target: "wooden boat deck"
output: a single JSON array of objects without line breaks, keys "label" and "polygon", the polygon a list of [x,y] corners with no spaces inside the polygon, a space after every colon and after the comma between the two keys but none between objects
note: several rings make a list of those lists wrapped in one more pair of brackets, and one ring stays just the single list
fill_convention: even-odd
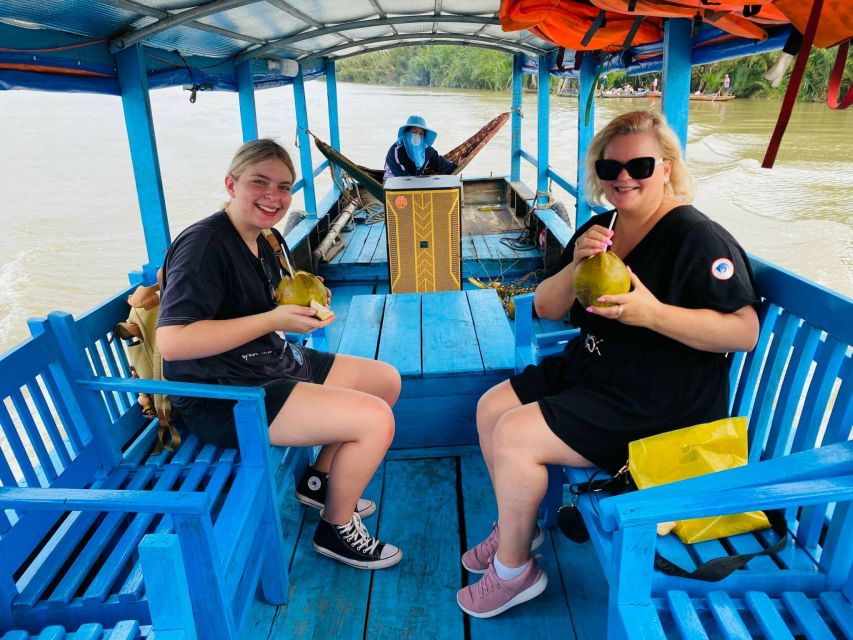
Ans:
[{"label": "wooden boat deck", "polygon": [[[487,225],[481,214],[474,228],[467,228],[468,212],[463,218],[466,222],[461,240],[463,264],[462,277],[485,277],[489,274],[503,274],[510,277],[517,277],[541,267],[541,254],[532,248],[526,250],[511,247],[511,240],[519,238],[522,232],[511,226],[512,231],[494,232],[470,236]],[[388,279],[388,262],[386,232],[384,222],[374,224],[356,223],[343,233],[344,248],[327,263],[321,266],[321,271],[328,280],[351,282],[377,282]],[[495,220],[502,220],[510,214],[500,211],[490,212]]]},{"label": "wooden boat deck", "polygon": [[374,572],[352,569],[316,554],[311,543],[319,513],[303,508],[292,496],[292,486],[284,487],[282,514],[286,548],[290,557],[290,600],[286,606],[276,607],[256,600],[243,634],[247,639],[276,638],[362,638],[463,639],[531,638],[596,639],[604,636],[607,591],[604,578],[590,544],[575,545],[555,530],[546,530],[546,542],[536,553],[550,580],[544,595],[491,620],[470,619],[456,606],[456,591],[473,579],[460,565],[461,552],[487,535],[497,512],[485,465],[476,446],[442,450],[400,450],[390,452],[364,494],[378,503],[378,513],[365,521],[371,531],[404,550],[403,562],[392,568]]}]

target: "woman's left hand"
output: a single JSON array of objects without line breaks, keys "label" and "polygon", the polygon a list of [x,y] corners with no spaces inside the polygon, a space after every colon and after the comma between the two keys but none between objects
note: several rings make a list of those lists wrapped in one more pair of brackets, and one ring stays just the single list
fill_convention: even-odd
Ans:
[{"label": "woman's left hand", "polygon": [[599,297],[597,301],[610,303],[614,306],[601,307],[597,306],[586,307],[586,311],[592,314],[619,321],[626,325],[651,327],[654,318],[658,312],[661,303],[641,281],[635,273],[628,267],[632,288],[629,293],[614,295],[607,295]]}]

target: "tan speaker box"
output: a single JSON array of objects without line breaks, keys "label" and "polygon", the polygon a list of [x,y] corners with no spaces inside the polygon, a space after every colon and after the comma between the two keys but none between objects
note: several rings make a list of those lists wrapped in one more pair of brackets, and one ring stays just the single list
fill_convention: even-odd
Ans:
[{"label": "tan speaker box", "polygon": [[418,293],[455,290],[461,290],[461,184],[457,176],[392,177],[385,182],[386,204],[386,221],[390,288],[392,293]]}]

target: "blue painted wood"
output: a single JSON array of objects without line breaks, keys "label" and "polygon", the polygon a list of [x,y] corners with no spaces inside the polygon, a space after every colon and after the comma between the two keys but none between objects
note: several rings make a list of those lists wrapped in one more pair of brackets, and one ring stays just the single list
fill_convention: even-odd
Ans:
[{"label": "blue painted wood", "polygon": [[[590,52],[584,55],[579,72],[578,117],[578,127],[577,164],[576,181],[577,187],[575,228],[578,228],[591,218],[591,209],[585,192],[586,166],[585,162],[588,149],[595,132],[595,102],[593,93],[597,70],[597,57]],[[564,247],[567,242],[567,238],[565,242],[560,242]]]},{"label": "blue painted wood", "polygon": [[340,133],[338,111],[338,102],[336,78],[336,64],[334,59],[330,59],[325,62],[324,69],[326,82],[327,100],[327,108],[329,121],[330,141],[331,146],[337,150],[341,150],[340,141]]},{"label": "blue painted wood", "polygon": [[744,596],[744,600],[751,613],[755,618],[762,632],[770,638],[781,640],[793,640],[793,636],[784,620],[771,599],[767,594],[760,592],[747,592]]},{"label": "blue painted wood", "polygon": [[139,545],[139,557],[145,573],[148,598],[151,604],[153,626],[159,630],[182,630],[188,640],[192,640],[197,637],[197,633],[189,597],[189,586],[186,581],[186,571],[177,536],[162,533],[147,535]]},{"label": "blue painted wood", "polygon": [[258,138],[258,132],[253,79],[252,74],[251,61],[246,61],[235,65],[235,73],[237,81],[240,116],[242,134],[242,138],[244,143]]},{"label": "blue painted wood", "polygon": [[353,296],[338,352],[372,359],[376,357],[378,347],[380,330],[385,301],[383,296]]},{"label": "blue painted wood", "polygon": [[417,294],[400,294],[386,297],[381,339],[377,358],[393,365],[404,376],[420,376],[422,372],[421,347],[421,296]]},{"label": "blue painted wood", "polygon": [[[457,476],[455,459],[428,460],[386,461],[381,530],[382,536],[403,549],[405,568],[400,565],[392,569],[375,573],[366,628],[366,637],[400,637],[454,639],[464,636],[463,612],[456,605],[455,598],[462,571],[459,561],[461,552],[458,535],[446,535],[459,529],[458,514],[455,508]],[[432,583],[429,589],[423,588],[423,577],[430,575],[442,575],[445,579]]]},{"label": "blue painted wood", "polygon": [[524,54],[514,52],[512,66],[511,103],[511,116],[510,181],[520,181],[520,159],[522,124],[522,86]]},{"label": "blue painted wood", "polygon": [[692,64],[692,50],[691,41],[692,21],[684,19],[670,19],[665,22],[664,33],[662,88],[662,112],[680,141],[683,153],[686,153],[688,123],[690,83]]},{"label": "blue painted wood", "polygon": [[669,591],[666,595],[667,600],[666,607],[671,614],[674,620],[674,625],[679,633],[681,638],[692,638],[696,640],[708,640],[708,636],[696,610],[688,595],[682,591]]},{"label": "blue painted wood", "polygon": [[[318,512],[312,509],[304,512],[302,524],[291,565],[292,591],[287,605],[279,609],[269,633],[270,638],[314,637],[319,638],[357,638],[363,636],[368,606],[368,596],[373,572],[355,570],[340,563],[318,555],[312,546],[312,538],[319,519]],[[378,501],[383,494],[384,480],[384,464],[379,467],[363,495]],[[371,532],[383,534],[375,516],[364,522]],[[379,518],[381,518],[383,504],[379,502]],[[400,568],[383,570],[399,572]]]},{"label": "blue painted wood", "polygon": [[483,371],[483,363],[480,355],[473,321],[465,294],[457,292],[438,292],[424,295],[422,303],[423,361],[423,372],[425,376],[453,373],[457,374]]},{"label": "blue painted wood", "polygon": [[306,211],[313,216],[317,216],[317,206],[313,170],[313,163],[311,157],[311,143],[308,133],[309,126],[306,103],[303,69],[301,65],[299,71],[293,79],[293,87],[297,125],[297,135],[299,146],[299,154],[302,179],[304,183],[304,198]]},{"label": "blue painted wood", "polygon": [[170,242],[170,235],[149,97],[145,58],[141,44],[123,49],[115,55],[131,158],[149,264],[161,265]]},{"label": "blue painted wood", "polygon": [[368,229],[368,234],[360,252],[355,260],[356,263],[363,264],[370,264],[373,260],[375,254],[380,241],[384,238],[383,233],[386,225],[379,223],[375,224],[365,225]]},{"label": "blue painted wood", "polygon": [[513,338],[512,331],[506,318],[506,314],[501,305],[496,291],[492,289],[477,289],[466,292],[474,323],[484,370],[489,371],[500,370],[505,371],[514,367]]}]

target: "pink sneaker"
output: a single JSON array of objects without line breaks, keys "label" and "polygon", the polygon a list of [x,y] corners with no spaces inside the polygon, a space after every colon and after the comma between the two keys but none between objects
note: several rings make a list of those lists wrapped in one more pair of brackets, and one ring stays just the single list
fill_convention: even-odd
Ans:
[{"label": "pink sneaker", "polygon": [[[496,521],[493,525],[492,533],[483,541],[471,549],[465,552],[462,557],[462,564],[465,569],[472,573],[482,574],[487,570],[497,550],[499,539],[499,531]],[[537,525],[531,545],[531,551],[538,549],[544,541],[544,533],[541,528]]]},{"label": "pink sneaker", "polygon": [[535,559],[531,558],[526,570],[518,577],[507,581],[499,579],[491,561],[485,574],[477,583],[461,589],[457,594],[457,601],[461,609],[473,617],[482,618],[489,618],[497,615],[516,605],[532,599],[541,594],[547,586],[548,580],[546,574],[538,565]]}]

